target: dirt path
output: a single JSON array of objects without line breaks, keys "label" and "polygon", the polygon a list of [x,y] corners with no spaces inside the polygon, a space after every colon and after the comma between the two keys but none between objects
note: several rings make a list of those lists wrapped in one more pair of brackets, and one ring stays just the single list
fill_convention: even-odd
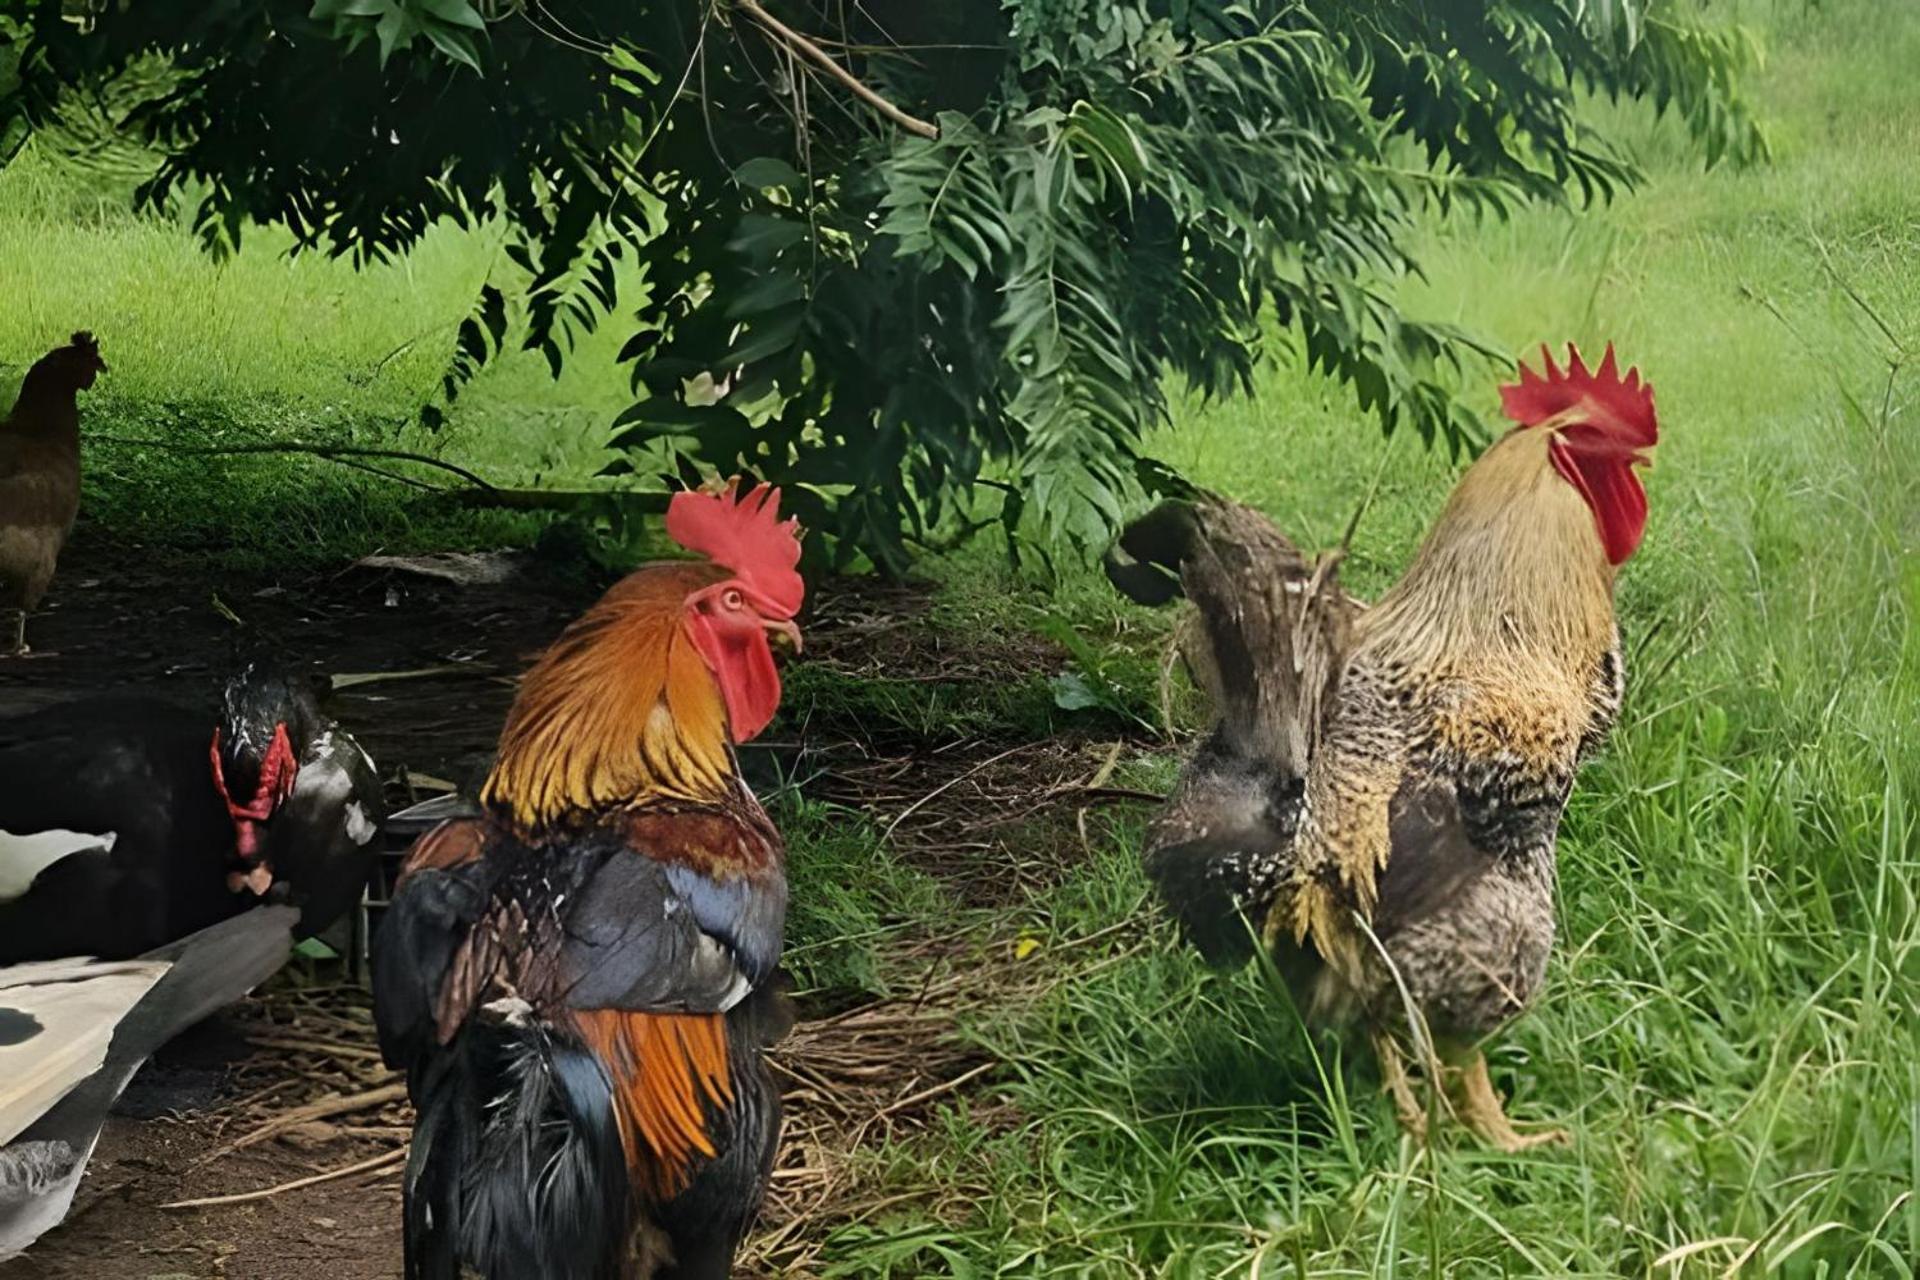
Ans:
[{"label": "dirt path", "polygon": [[196,703],[211,695],[238,645],[259,645],[294,669],[341,675],[459,666],[466,674],[360,686],[336,695],[335,714],[389,773],[400,764],[442,776],[489,752],[511,694],[510,680],[594,594],[593,584],[566,584],[534,563],[506,584],[459,586],[415,574],[347,567],[314,575],[208,575],[204,569],[131,546],[76,540],[62,560],[55,590],[28,630],[36,655],[23,661],[0,661],[0,715],[91,693],[133,689]]}]

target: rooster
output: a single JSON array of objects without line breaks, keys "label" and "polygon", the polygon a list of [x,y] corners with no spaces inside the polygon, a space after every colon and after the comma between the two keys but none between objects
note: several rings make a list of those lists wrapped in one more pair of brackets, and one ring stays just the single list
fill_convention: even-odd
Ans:
[{"label": "rooster", "polygon": [[668,535],[706,560],[657,563],[631,573],[569,627],[524,677],[479,797],[482,814],[443,822],[415,843],[374,943],[375,1018],[387,1062],[406,1070],[417,1116],[405,1184],[406,1275],[412,1280],[551,1278],[723,1277],[767,1187],[781,1115],[762,1050],[786,1030],[786,1001],[777,981],[787,892],[781,838],[739,773],[734,747],[765,729],[778,707],[780,683],[770,640],[800,644],[794,617],[803,602],[796,523],[778,521],[778,490],[677,493],[665,518]]},{"label": "rooster", "polygon": [[1652,389],[1634,369],[1621,376],[1611,345],[1596,370],[1571,351],[1567,367],[1526,368],[1502,392],[1504,412],[1518,424],[1467,469],[1402,579],[1364,610],[1338,588],[1335,556],[1310,565],[1261,515],[1219,499],[1163,506],[1126,530],[1107,567],[1117,588],[1146,604],[1184,593],[1197,605],[1182,651],[1221,718],[1190,760],[1146,840],[1146,870],[1188,938],[1215,963],[1246,959],[1256,934],[1316,1021],[1366,1027],[1403,1127],[1424,1136],[1428,1114],[1409,1072],[1409,1054],[1440,1088],[1439,1101],[1486,1142],[1508,1152],[1566,1137],[1557,1130],[1521,1134],[1509,1120],[1477,1046],[1536,999],[1554,935],[1555,836],[1579,762],[1603,740],[1622,702],[1623,670],[1613,605],[1614,577],[1641,541],[1649,506],[1635,470],[1658,440]]},{"label": "rooster", "polygon": [[84,331],[73,334],[69,345],[49,352],[30,368],[11,411],[0,423],[0,614],[13,614],[13,632],[0,656],[26,656],[25,623],[51,582],[59,555],[78,513],[80,480],[78,392],[92,388],[98,374],[106,369],[93,335]]}]

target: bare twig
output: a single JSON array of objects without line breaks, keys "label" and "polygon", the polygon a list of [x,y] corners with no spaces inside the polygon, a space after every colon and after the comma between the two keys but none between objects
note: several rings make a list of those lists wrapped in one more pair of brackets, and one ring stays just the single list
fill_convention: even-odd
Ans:
[{"label": "bare twig", "polygon": [[944,783],[911,804],[891,821],[882,833],[881,839],[884,844],[902,822],[929,802],[961,782],[971,778],[990,766],[1009,756],[1037,745],[1033,743],[1022,743],[994,755]]},{"label": "bare twig", "polygon": [[376,684],[448,676],[470,676],[491,674],[491,669],[483,665],[471,663],[453,663],[400,671],[342,673],[331,675],[331,687],[334,692]]},{"label": "bare twig", "polygon": [[222,1206],[267,1199],[283,1193],[397,1164],[406,1158],[409,1148],[404,1146],[374,1157],[318,1174],[249,1192],[171,1202],[160,1206],[163,1210],[178,1210]]},{"label": "bare twig", "polygon": [[862,82],[810,38],[788,26],[770,13],[756,0],[732,0],[733,6],[753,18],[792,49],[830,74],[857,97],[896,125],[923,138],[936,139],[940,136],[937,126],[909,114]]},{"label": "bare twig", "polygon": [[271,454],[313,456],[333,460],[353,458],[379,458],[411,462],[440,469],[461,478],[479,489],[494,493],[497,487],[479,475],[461,466],[429,456],[408,451],[369,447],[314,444],[295,442],[269,442],[224,445],[187,445],[161,440],[100,435],[88,437],[94,441],[132,447],[155,448],[165,451],[196,456]]},{"label": "bare twig", "polygon": [[967,1083],[1002,1065],[999,1060],[984,1063],[954,1078],[904,1097],[875,1112],[872,1119],[876,1120],[884,1118],[956,1090]]},{"label": "bare twig", "polygon": [[349,458],[328,458],[323,460],[334,462],[341,466],[405,485],[429,493],[440,493],[445,491],[444,487],[426,483],[400,473],[353,460]]},{"label": "bare twig", "polygon": [[[1350,550],[1353,538],[1365,513],[1369,509],[1377,495],[1393,454],[1397,439],[1391,439],[1383,451],[1367,490],[1351,517],[1342,535],[1335,556],[1342,561]],[[1313,590],[1317,590],[1321,575],[1317,570]]]},{"label": "bare twig", "polygon": [[1106,785],[1117,767],[1124,744],[1122,740],[1116,740],[1111,744],[1111,748],[1089,783],[1086,784],[1086,790],[1098,791]]},{"label": "bare twig", "polygon": [[1136,788],[1127,787],[1069,784],[1051,789],[1046,795],[1050,798],[1061,796],[1081,797],[1090,802],[1096,800],[1117,800],[1164,803],[1168,797],[1162,793]]},{"label": "bare twig", "polygon": [[377,1061],[381,1060],[381,1052],[369,1046],[352,1044],[320,1037],[259,1035],[247,1037],[249,1044],[265,1048],[318,1054],[335,1057]]},{"label": "bare twig", "polygon": [[[371,381],[379,377],[390,363],[405,354],[418,344],[427,334],[423,333],[408,339],[395,347],[377,361],[368,375],[366,380]],[[453,328],[450,324],[438,328]],[[428,329],[428,333],[435,332]]]},{"label": "bare twig", "polygon": [[199,1163],[203,1165],[259,1142],[295,1126],[315,1120],[353,1113],[406,1100],[407,1092],[405,1083],[397,1081],[351,1095],[333,1095],[285,1112],[205,1157]]}]

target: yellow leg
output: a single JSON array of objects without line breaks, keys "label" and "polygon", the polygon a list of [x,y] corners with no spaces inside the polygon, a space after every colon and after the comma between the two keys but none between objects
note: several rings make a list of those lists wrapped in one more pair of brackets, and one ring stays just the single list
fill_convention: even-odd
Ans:
[{"label": "yellow leg", "polygon": [[1505,1112],[1503,1102],[1491,1083],[1483,1054],[1475,1049],[1464,1065],[1449,1073],[1449,1093],[1462,1120],[1482,1141],[1502,1151],[1513,1153],[1544,1145],[1565,1143],[1571,1140],[1567,1130],[1555,1128],[1524,1134],[1515,1129]]},{"label": "yellow leg", "polygon": [[[1409,1074],[1406,1057],[1398,1041],[1389,1033],[1377,1030],[1372,1037],[1384,1086],[1394,1104],[1397,1118],[1404,1131],[1417,1142],[1425,1143],[1428,1132],[1428,1112]],[[1439,1100],[1444,1108],[1445,1098]]]}]

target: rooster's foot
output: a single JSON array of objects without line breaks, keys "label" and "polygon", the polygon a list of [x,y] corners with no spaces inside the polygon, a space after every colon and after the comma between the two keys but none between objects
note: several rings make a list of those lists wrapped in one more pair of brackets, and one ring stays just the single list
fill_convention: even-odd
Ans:
[{"label": "rooster's foot", "polygon": [[1506,1114],[1503,1102],[1491,1083],[1484,1057],[1477,1049],[1465,1064],[1450,1073],[1450,1093],[1456,1110],[1462,1120],[1483,1142],[1503,1152],[1516,1153],[1540,1146],[1566,1144],[1572,1139],[1568,1130],[1556,1128],[1524,1133],[1516,1129]]},{"label": "rooster's foot", "polygon": [[[1374,1045],[1385,1090],[1393,1101],[1397,1119],[1404,1132],[1420,1145],[1426,1143],[1429,1127],[1429,1110],[1423,1102],[1410,1074],[1406,1056],[1398,1041],[1389,1033],[1379,1032],[1374,1035]],[[1444,1113],[1447,1103],[1443,1095],[1434,1100]]]}]

